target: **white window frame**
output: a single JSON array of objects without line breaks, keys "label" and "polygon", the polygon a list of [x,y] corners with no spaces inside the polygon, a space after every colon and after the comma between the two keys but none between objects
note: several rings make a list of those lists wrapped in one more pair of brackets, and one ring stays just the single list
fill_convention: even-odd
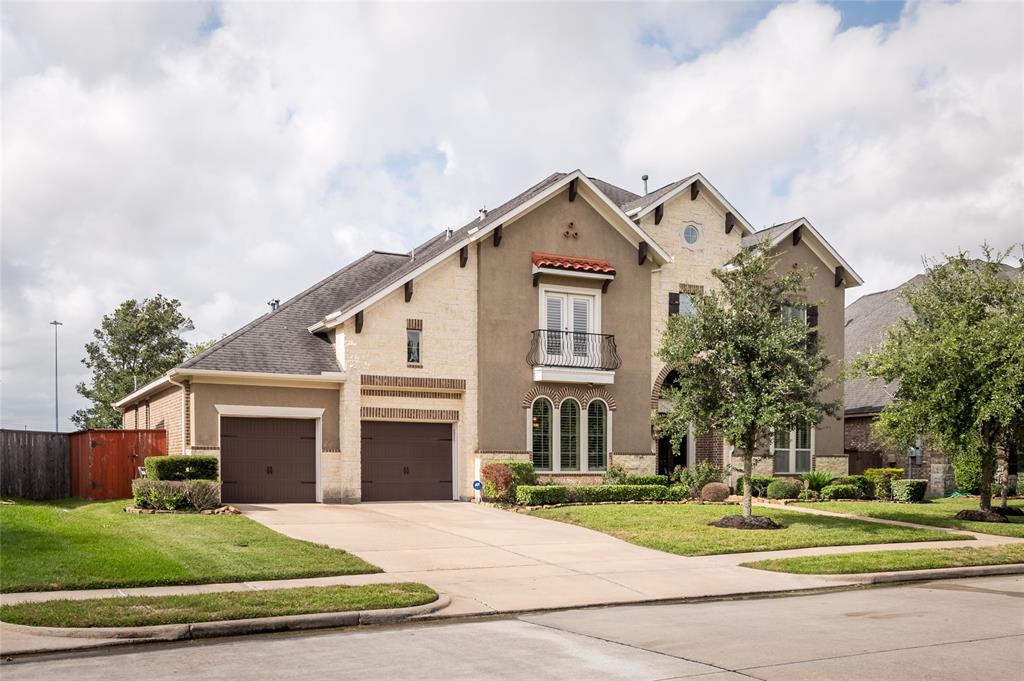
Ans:
[{"label": "white window frame", "polygon": [[540,284],[539,288],[538,307],[538,329],[547,330],[546,311],[546,293],[554,293],[568,295],[586,296],[592,298],[592,308],[591,333],[600,334],[602,326],[601,319],[601,294],[600,289]]},{"label": "white window frame", "polygon": [[772,470],[773,474],[799,474],[814,470],[816,427],[812,424],[809,425],[810,436],[809,459],[807,471],[796,471],[796,453],[798,449],[796,446],[796,428],[790,429],[788,433],[788,465],[786,470],[775,471],[774,457],[777,450],[775,446],[775,434],[773,431],[771,442],[771,448]]},{"label": "white window frame", "polygon": [[[552,406],[551,433],[551,467],[547,469],[537,469],[538,473],[572,475],[602,473],[606,471],[611,457],[612,443],[612,411],[605,399],[595,398],[587,402],[587,407],[574,398],[567,398],[554,407],[554,401],[547,395],[538,395],[531,403],[527,411],[526,432],[527,451],[533,456],[533,430],[532,425],[534,404],[540,399],[547,399]],[[561,408],[563,401],[574,401],[579,409],[578,429],[579,457],[579,470],[561,470]],[[593,402],[600,402],[605,408],[605,467],[593,470],[589,469],[589,443],[587,431],[587,411]]]},{"label": "white window frame", "polygon": [[[412,364],[423,365],[423,348],[422,343],[423,337],[422,330],[418,329],[406,329],[406,344],[407,364]],[[416,334],[417,340],[417,349],[419,357],[415,362],[409,358],[409,344],[410,334]]]},{"label": "white window frame", "polygon": [[[702,226],[699,224],[691,221],[683,224],[680,229],[679,233],[679,237],[682,247],[691,250],[696,250],[702,248],[702,242],[704,236]],[[690,227],[696,229],[698,236],[697,240],[692,244],[686,241],[685,234],[686,230]]]}]

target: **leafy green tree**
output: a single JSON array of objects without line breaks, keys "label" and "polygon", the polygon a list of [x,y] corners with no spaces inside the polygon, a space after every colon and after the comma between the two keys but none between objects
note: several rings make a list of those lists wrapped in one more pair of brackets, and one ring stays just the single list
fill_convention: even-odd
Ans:
[{"label": "leafy green tree", "polygon": [[672,409],[656,418],[656,429],[678,446],[691,425],[697,434],[714,430],[741,449],[743,461],[743,517],[751,518],[751,475],[756,451],[768,442],[776,428],[790,429],[799,423],[818,424],[825,415],[835,415],[840,403],[823,401],[820,394],[837,381],[824,375],[831,360],[821,352],[814,336],[809,336],[803,316],[793,312],[807,308],[802,296],[807,271],[793,270],[781,275],[774,268],[774,259],[764,247],[751,251],[743,250],[727,268],[712,271],[721,286],[695,299],[695,314],[671,316],[662,339],[659,357],[679,374],[677,383],[663,392]]},{"label": "leafy green tree", "polygon": [[188,343],[179,337],[178,331],[192,322],[180,313],[180,301],[159,295],[140,301],[133,299],[123,302],[112,313],[103,317],[99,328],[94,330],[94,340],[85,345],[86,357],[81,361],[93,372],[89,383],[78,383],[76,391],[92,403],[89,408],[77,411],[72,417],[72,422],[79,428],[121,428],[121,415],[111,405],[131,392],[137,387],[146,384],[180,363],[187,357]]},{"label": "leafy green tree", "polygon": [[223,333],[220,339],[209,339],[204,341],[200,341],[189,346],[187,353],[187,357],[191,358],[202,353],[217,343],[227,335]]},{"label": "leafy green tree", "polygon": [[940,448],[957,456],[980,457],[980,510],[990,511],[992,488],[999,447],[1005,446],[1020,422],[1024,408],[1024,282],[1000,263],[1011,255],[1011,250],[998,253],[983,245],[983,259],[972,259],[963,251],[940,262],[926,262],[927,274],[920,285],[908,288],[902,293],[914,315],[892,325],[883,348],[858,362],[857,367],[867,376],[888,382],[899,381],[892,401],[881,412],[876,431],[888,442],[901,446],[913,441],[919,433],[927,433]]}]

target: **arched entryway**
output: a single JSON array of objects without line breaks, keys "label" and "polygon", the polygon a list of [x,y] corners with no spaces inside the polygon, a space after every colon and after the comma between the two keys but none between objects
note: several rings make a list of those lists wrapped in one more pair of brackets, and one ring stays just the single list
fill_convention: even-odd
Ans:
[{"label": "arched entryway", "polygon": [[[660,437],[657,442],[657,474],[670,475],[677,466],[686,467],[692,464],[692,435],[686,434],[678,446],[673,447],[670,437]],[[678,376],[676,370],[668,370],[661,379],[660,383],[655,386],[654,405],[658,411],[663,411],[666,406],[660,399],[662,389],[677,386]]]}]

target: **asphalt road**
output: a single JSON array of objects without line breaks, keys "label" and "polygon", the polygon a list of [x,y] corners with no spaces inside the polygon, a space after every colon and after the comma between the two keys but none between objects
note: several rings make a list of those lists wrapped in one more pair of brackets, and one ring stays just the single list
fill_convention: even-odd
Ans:
[{"label": "asphalt road", "polygon": [[815,680],[871,679],[926,680],[1024,679],[1024,577],[992,577],[784,598],[674,605],[625,606],[555,612],[507,619],[409,625],[403,627],[299,633],[120,648],[104,652],[15,661],[0,668],[3,681],[74,679],[78,681],[150,681],[187,679],[237,681],[303,679],[416,680],[520,680],[565,679],[649,681],[692,678],[708,681],[755,679]]}]

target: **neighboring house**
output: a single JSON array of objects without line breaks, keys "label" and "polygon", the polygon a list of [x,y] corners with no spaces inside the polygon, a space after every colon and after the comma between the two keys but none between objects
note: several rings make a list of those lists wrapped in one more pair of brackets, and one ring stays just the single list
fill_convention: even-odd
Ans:
[{"label": "neighboring house", "polygon": [[[928,496],[942,496],[955,490],[951,463],[947,454],[928,445],[927,438],[922,438],[911,447],[895,448],[886,445],[873,435],[872,429],[882,409],[891,402],[898,385],[865,378],[848,378],[844,385],[844,408],[845,412],[844,447],[850,462],[851,473],[862,473],[867,467],[890,466],[903,468],[907,478],[928,479]],[[862,296],[846,308],[845,358],[848,365],[864,354],[881,347],[891,326],[901,319],[914,315],[902,294],[905,290],[920,285],[927,275],[919,274],[895,288]],[[1017,268],[1003,266],[1004,276],[1019,276]],[[1010,463],[1010,473],[1015,475],[1017,458],[1014,451]]]},{"label": "neighboring house", "polygon": [[[722,465],[731,450],[715,435],[688,439],[678,452],[652,436],[651,419],[670,373],[655,356],[668,315],[688,312],[692,296],[715,284],[710,271],[727,263],[740,249],[769,238],[781,269],[800,264],[815,270],[807,298],[816,305],[808,322],[837,360],[842,359],[844,290],[863,282],[805,219],[757,232],[699,173],[642,196],[576,172],[555,174],[461,228],[445,231],[406,254],[371,252],[118,402],[126,427],[165,427],[170,453],[212,453],[221,457],[224,500],[239,502],[471,498],[480,463],[498,459],[532,460],[547,477],[572,483],[596,482],[613,462],[633,472],[663,472],[704,459]],[[781,473],[821,467],[845,472],[841,418],[779,437],[773,459]]]}]

